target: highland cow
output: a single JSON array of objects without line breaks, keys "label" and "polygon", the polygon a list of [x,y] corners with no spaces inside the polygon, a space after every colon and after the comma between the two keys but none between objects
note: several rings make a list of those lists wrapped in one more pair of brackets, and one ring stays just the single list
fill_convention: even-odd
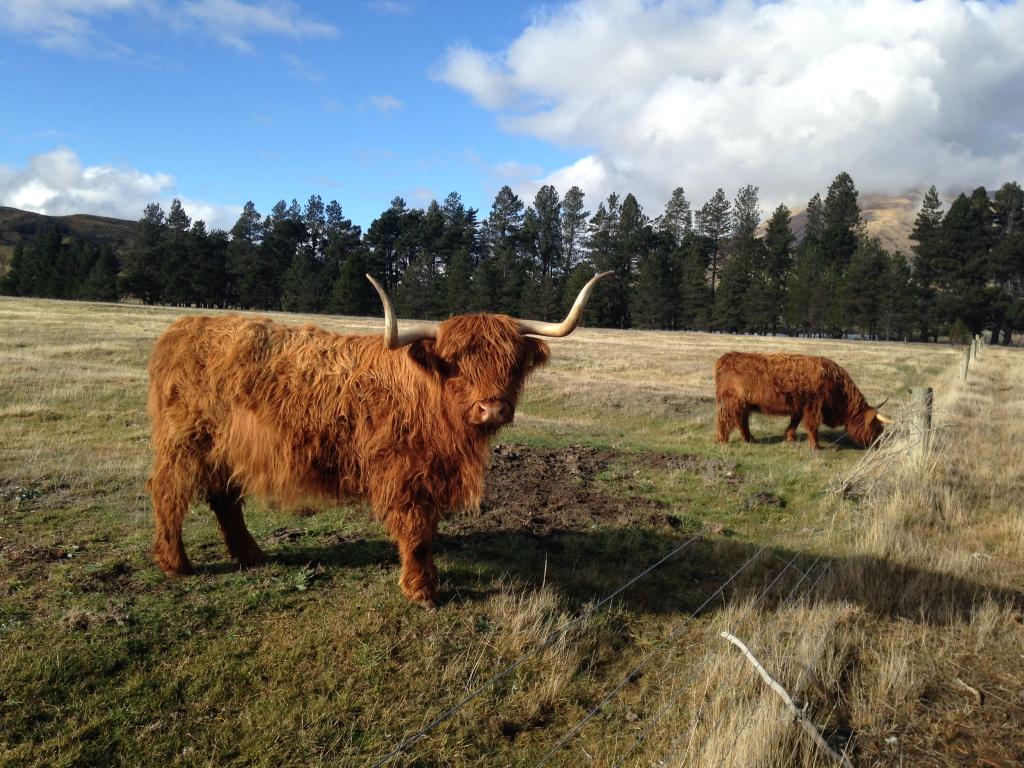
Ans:
[{"label": "highland cow", "polygon": [[823,357],[782,353],[769,354],[730,352],[718,358],[713,367],[716,389],[716,440],[726,444],[733,430],[738,427],[744,441],[751,442],[748,417],[751,412],[790,416],[790,422],[785,434],[786,442],[794,441],[797,426],[802,420],[811,448],[819,449],[817,431],[822,423],[832,427],[844,426],[849,437],[860,446],[866,446],[878,439],[889,420],[878,412],[884,401],[877,406],[869,405],[847,372],[832,360]]},{"label": "highland cow", "polygon": [[384,336],[339,335],[313,326],[289,327],[264,318],[193,316],[176,321],[157,341],[149,365],[150,385],[148,407],[152,422],[153,470],[147,485],[152,497],[156,532],[153,559],[170,576],[192,571],[182,540],[182,524],[192,501],[205,498],[215,514],[229,555],[245,567],[263,564],[265,556],[243,522],[243,503],[251,495],[289,505],[366,498],[377,518],[397,542],[401,563],[400,587],[409,599],[430,608],[437,604],[438,578],[431,547],[443,511],[476,507],[481,499],[490,439],[499,428],[511,422],[526,375],[549,359],[549,347],[537,337],[562,337],[574,331],[591,291],[604,272],[585,285],[563,323],[546,323],[490,314],[465,315],[400,331],[387,294],[371,277],[384,305]]}]

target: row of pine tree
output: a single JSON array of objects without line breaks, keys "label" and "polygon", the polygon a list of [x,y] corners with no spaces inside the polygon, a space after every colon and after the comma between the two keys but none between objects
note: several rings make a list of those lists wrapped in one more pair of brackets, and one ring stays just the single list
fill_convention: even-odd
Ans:
[{"label": "row of pine tree", "polygon": [[865,231],[854,181],[845,171],[834,179],[824,198],[816,194],[808,203],[804,228],[798,242],[787,207],[780,204],[763,227],[757,186],[742,187],[731,202],[721,188],[696,211],[680,187],[673,192],[661,216],[649,218],[633,195],[611,195],[588,212],[581,189],[573,187],[562,197],[553,186],[542,186],[529,206],[506,185],[498,192],[486,220],[464,205],[458,192],[418,210],[397,197],[364,233],[345,216],[336,200],[326,204],[314,194],[304,206],[279,202],[265,218],[248,202],[231,231],[207,230],[203,221],[192,221],[177,199],[166,214],[158,203],[147,206],[130,245],[117,260],[109,248],[67,239],[51,229],[18,246],[0,292],[17,295],[102,300],[133,298],[144,303],[359,315],[380,314],[379,300],[363,274],[378,275],[403,316],[434,319],[471,311],[490,311],[549,320],[562,316],[583,283],[597,271],[613,270],[617,279],[602,282],[588,308],[587,322],[598,326],[860,336],[869,338],[934,340],[991,330],[995,342],[1024,327],[1024,193],[1018,183],[1007,183],[991,196],[983,187],[955,199],[946,213],[933,186],[925,198],[912,235],[914,254],[889,253]]}]

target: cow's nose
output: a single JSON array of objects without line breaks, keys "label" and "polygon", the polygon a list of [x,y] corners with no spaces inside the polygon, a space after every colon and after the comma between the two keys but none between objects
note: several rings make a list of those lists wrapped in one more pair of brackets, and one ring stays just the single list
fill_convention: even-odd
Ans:
[{"label": "cow's nose", "polygon": [[509,423],[512,419],[512,412],[511,408],[507,402],[503,400],[488,400],[484,401],[478,401],[474,406],[473,417],[474,415],[474,422],[480,425],[499,427]]}]

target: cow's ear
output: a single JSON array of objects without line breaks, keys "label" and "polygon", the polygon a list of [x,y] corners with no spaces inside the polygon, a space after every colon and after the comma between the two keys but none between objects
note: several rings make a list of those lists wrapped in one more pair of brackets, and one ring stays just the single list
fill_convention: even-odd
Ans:
[{"label": "cow's ear", "polygon": [[545,365],[550,357],[550,350],[547,344],[542,340],[525,335],[524,339],[526,343],[526,351],[524,359],[526,370]]},{"label": "cow's ear", "polygon": [[423,339],[409,345],[408,350],[409,357],[420,366],[426,370],[435,372],[442,376],[449,376],[450,365],[436,353],[436,344],[434,339]]}]

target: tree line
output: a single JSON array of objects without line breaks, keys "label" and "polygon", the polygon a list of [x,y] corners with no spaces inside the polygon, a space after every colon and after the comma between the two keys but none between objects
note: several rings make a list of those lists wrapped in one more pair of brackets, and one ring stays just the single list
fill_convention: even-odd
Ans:
[{"label": "tree line", "polygon": [[485,219],[454,192],[420,210],[397,196],[364,232],[343,215],[341,204],[312,195],[306,204],[278,202],[265,217],[249,201],[231,231],[208,230],[202,220],[192,221],[177,199],[166,213],[158,203],[147,205],[128,247],[117,258],[109,248],[63,237],[53,228],[17,246],[0,291],[15,295],[104,300],[131,298],[152,304],[362,315],[380,314],[379,300],[363,274],[378,276],[403,316],[435,319],[477,310],[550,320],[563,315],[581,286],[597,271],[613,271],[618,279],[602,282],[587,309],[587,322],[600,326],[932,340],[988,331],[1006,343],[1024,326],[1024,191],[1012,181],[990,195],[983,187],[957,197],[945,213],[934,186],[925,197],[911,235],[913,256],[889,252],[865,231],[854,180],[845,172],[809,201],[800,238],[794,233],[790,209],[780,204],[763,225],[757,186],[742,186],[731,202],[720,188],[702,207],[694,209],[682,188],[675,189],[660,216],[648,217],[634,196],[612,194],[588,212],[582,190],[574,186],[562,197],[552,185],[543,186],[528,205],[506,185],[498,192]]}]

